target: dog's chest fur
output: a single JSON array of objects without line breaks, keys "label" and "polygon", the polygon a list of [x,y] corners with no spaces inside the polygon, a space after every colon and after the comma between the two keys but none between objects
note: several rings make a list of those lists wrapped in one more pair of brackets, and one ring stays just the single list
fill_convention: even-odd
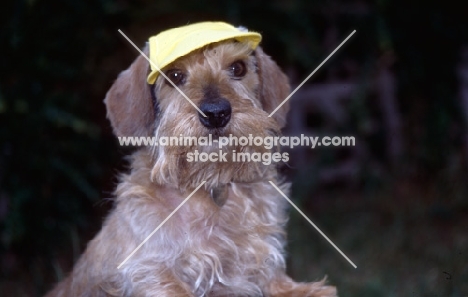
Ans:
[{"label": "dog's chest fur", "polygon": [[[221,207],[215,204],[208,190],[201,188],[171,217],[133,257],[126,265],[128,273],[135,273],[132,269],[140,271],[142,263],[147,262],[149,267],[159,267],[163,264],[188,285],[199,296],[217,296],[217,291],[222,292],[224,297],[227,291],[244,296],[261,296],[258,278],[271,279],[272,267],[284,267],[283,250],[284,237],[283,228],[286,220],[284,199],[266,182],[258,183],[233,183],[228,186],[226,203]],[[142,154],[133,161],[140,163],[132,173],[125,177],[117,190],[125,199],[117,202],[116,214],[120,208],[133,208],[134,212],[124,211],[128,215],[120,222],[129,226],[139,226],[138,230],[133,229],[130,233],[139,235],[132,246],[136,245],[148,235],[189,195],[169,186],[156,185],[149,180],[149,166],[141,166],[146,157]],[[128,199],[129,193],[139,193],[132,199]],[[156,271],[149,271],[146,273],[159,273]]]},{"label": "dog's chest fur", "polygon": [[[208,193],[204,192],[189,203],[185,209],[181,211],[175,219],[183,231],[183,236],[180,243],[184,248],[175,266],[178,267],[176,271],[180,278],[191,285],[199,293],[220,290],[225,294],[227,288],[238,294],[243,291],[245,295],[254,296],[261,293],[253,279],[258,283],[258,276],[262,274],[269,274],[272,266],[283,266],[282,247],[282,232],[281,228],[283,216],[280,209],[272,210],[265,210],[272,207],[278,207],[277,203],[269,205],[255,195],[268,194],[263,184],[247,185],[232,184],[228,192],[226,204],[220,208],[211,201]],[[268,216],[276,215],[275,220]]]}]

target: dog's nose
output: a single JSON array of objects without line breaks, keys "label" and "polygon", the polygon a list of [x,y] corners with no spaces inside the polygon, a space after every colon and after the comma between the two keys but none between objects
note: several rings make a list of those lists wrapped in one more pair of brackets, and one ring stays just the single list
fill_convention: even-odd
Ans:
[{"label": "dog's nose", "polygon": [[207,116],[205,117],[199,113],[199,117],[200,121],[205,127],[210,128],[218,128],[225,127],[229,121],[231,117],[231,106],[228,100],[220,98],[215,100],[203,101],[200,106],[200,110]]}]

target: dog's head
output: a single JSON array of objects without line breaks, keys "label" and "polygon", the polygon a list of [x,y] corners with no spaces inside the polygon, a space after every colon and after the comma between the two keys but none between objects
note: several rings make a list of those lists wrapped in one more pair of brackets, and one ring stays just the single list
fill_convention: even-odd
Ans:
[{"label": "dog's head", "polygon": [[[109,118],[117,136],[153,136],[157,138],[166,137],[205,137],[211,134],[213,139],[231,135],[237,137],[253,135],[262,137],[278,135],[285,124],[288,107],[284,105],[271,117],[267,117],[289,94],[290,89],[287,78],[274,61],[258,46],[254,51],[248,44],[232,40],[227,40],[207,45],[179,58],[162,69],[165,76],[171,80],[173,84],[160,74],[153,85],[146,82],[150,69],[148,61],[141,55],[128,69],[122,72],[107,94],[105,101]],[[245,163],[232,161],[230,156],[226,162],[187,162],[187,154],[192,151],[207,152],[220,151],[216,143],[212,146],[157,146],[151,148],[155,161],[152,177],[159,183],[174,183],[180,187],[196,184],[206,179],[208,184],[215,185],[232,181],[253,181],[264,175],[269,167],[257,162]],[[264,153],[268,151],[263,146],[244,146],[236,145],[223,147],[223,152],[257,152]],[[203,115],[194,107],[192,103],[201,111]],[[143,51],[148,54],[148,47]]]}]

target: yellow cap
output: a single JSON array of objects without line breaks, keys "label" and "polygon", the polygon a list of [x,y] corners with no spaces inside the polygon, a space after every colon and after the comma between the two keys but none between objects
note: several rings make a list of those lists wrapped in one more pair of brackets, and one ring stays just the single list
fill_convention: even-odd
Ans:
[{"label": "yellow cap", "polygon": [[159,72],[153,64],[154,63],[160,70],[181,57],[186,55],[195,50],[203,47],[212,43],[230,39],[234,39],[240,42],[245,42],[249,43],[252,49],[255,49],[261,41],[261,34],[254,32],[249,32],[245,29],[237,28],[229,24],[222,22],[202,22],[181,27],[170,29],[162,32],[155,36],[149,38],[149,57],[151,61],[151,72],[148,76],[147,81],[150,84],[154,84],[159,74]]}]

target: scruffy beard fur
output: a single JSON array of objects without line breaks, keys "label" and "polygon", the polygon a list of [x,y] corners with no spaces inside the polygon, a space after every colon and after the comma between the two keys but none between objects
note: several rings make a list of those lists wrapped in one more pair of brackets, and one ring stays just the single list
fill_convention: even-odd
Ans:
[{"label": "scruffy beard fur", "polygon": [[[90,242],[85,252],[76,264],[72,273],[49,293],[48,297],[90,296],[219,297],[223,296],[280,297],[336,297],[336,288],[324,285],[325,280],[311,283],[295,283],[285,273],[284,246],[287,202],[267,181],[272,180],[286,194],[290,186],[277,176],[275,162],[265,166],[262,162],[208,162],[187,162],[187,154],[195,149],[201,152],[218,152],[219,148],[215,146],[157,146],[140,148],[132,156],[130,172],[121,176],[116,192],[115,206],[98,235]],[[184,70],[187,81],[179,88],[198,106],[209,94],[227,98],[232,108],[231,118],[225,127],[213,129],[204,127],[195,108],[174,88],[166,83],[161,75],[153,86],[156,102],[152,103],[149,87],[145,81],[148,65],[140,56],[127,71],[123,72],[107,94],[106,103],[110,120],[117,135],[157,136],[208,136],[209,132],[217,137],[233,135],[238,137],[250,135],[264,137],[278,135],[284,123],[286,108],[273,117],[267,115],[288,95],[289,89],[287,79],[274,62],[259,48],[254,52],[244,44],[232,42],[221,42],[194,52],[174,62],[170,67]],[[207,182],[118,270],[119,265],[158,227],[203,180]],[[226,70],[236,60],[243,60],[248,70],[242,79],[233,79]],[[225,204],[220,206],[213,201],[210,190],[227,184]],[[237,151],[266,153],[271,152],[262,146],[242,147],[224,147],[225,152]]]},{"label": "scruffy beard fur", "polygon": [[[155,130],[156,139],[173,136],[206,137],[211,134],[215,140],[219,136],[229,136],[238,137],[251,135],[254,137],[258,136],[263,139],[268,136],[276,136],[281,132],[277,122],[264,111],[258,98],[259,86],[256,61],[249,46],[242,43],[234,43],[230,42],[209,46],[180,59],[169,68],[184,69],[187,74],[187,82],[180,88],[196,106],[206,97],[206,89],[210,87],[210,92],[215,92],[221,97],[228,98],[232,108],[232,116],[226,127],[209,130],[201,124],[196,110],[173,86],[166,83],[165,78],[161,76],[157,80],[155,88],[158,99],[160,111],[159,123]],[[228,157],[226,162],[187,162],[187,153],[197,151],[206,153],[219,152],[218,144],[214,142],[214,146],[153,146],[153,154],[155,161],[151,176],[154,181],[161,184],[177,184],[180,189],[193,188],[206,180],[206,188],[212,188],[222,184],[233,182],[253,182],[273,178],[276,172],[275,165],[265,165],[261,162],[233,162],[232,158]],[[231,156],[233,151],[251,154],[256,153],[272,153],[262,146],[238,146],[224,146],[221,151]],[[247,73],[242,80],[233,80],[227,70],[230,64],[238,60],[244,61],[247,68]]]}]

